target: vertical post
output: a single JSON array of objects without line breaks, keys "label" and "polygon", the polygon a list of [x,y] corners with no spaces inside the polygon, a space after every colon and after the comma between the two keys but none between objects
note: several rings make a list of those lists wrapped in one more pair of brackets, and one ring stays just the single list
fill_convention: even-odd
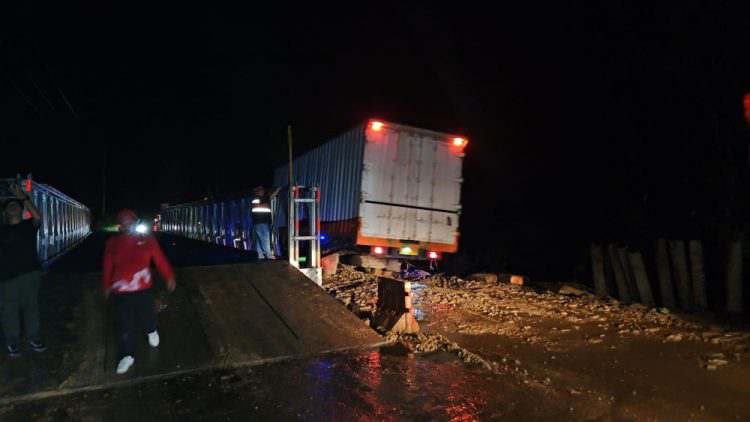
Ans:
[{"label": "vertical post", "polygon": [[614,274],[618,292],[618,299],[622,302],[627,303],[631,301],[631,297],[629,291],[621,261],[620,261],[616,245],[610,244],[608,247],[608,254]]},{"label": "vertical post", "polygon": [[297,194],[296,186],[290,185],[289,190],[288,219],[288,238],[289,258],[289,262],[298,267],[297,244],[297,216],[296,218],[297,204],[296,200]]},{"label": "vertical post", "polygon": [[688,242],[688,246],[692,280],[693,295],[693,299],[695,306],[698,310],[704,310],[708,307],[705,282],[705,275],[703,267],[703,256],[702,245],[699,240],[692,240]]},{"label": "vertical post", "polygon": [[596,296],[605,297],[609,295],[606,283],[604,267],[604,258],[601,245],[591,243],[591,249],[592,271]]},{"label": "vertical post", "polygon": [[673,285],[672,285],[667,247],[667,241],[664,239],[658,239],[656,245],[656,263],[659,282],[662,306],[672,309],[676,308],[676,304]]},{"label": "vertical post", "polygon": [[648,307],[653,307],[655,304],[651,288],[646,271],[642,255],[640,252],[635,251],[628,254],[630,264],[632,271],[632,276],[634,277],[641,301],[642,304]]},{"label": "vertical post", "polygon": [[105,141],[103,146],[104,150],[102,164],[102,214],[101,216],[103,222],[106,217],[106,190],[107,156],[107,145]]},{"label": "vertical post", "polygon": [[726,306],[727,312],[736,314],[743,312],[743,303],[742,268],[743,263],[742,244],[741,240],[730,240],[728,244],[726,263],[726,281],[727,301]]},{"label": "vertical post", "polygon": [[289,124],[287,129],[288,141],[288,147],[289,169],[289,183],[290,189],[294,185],[293,168],[293,147],[292,128]]},{"label": "vertical post", "polygon": [[315,268],[321,268],[321,229],[320,198],[320,187],[316,187],[315,196],[315,202],[314,204],[316,212],[316,217],[315,221],[317,237],[315,241],[316,247]]},{"label": "vertical post", "polygon": [[294,265],[298,265],[298,261],[296,256],[297,252],[295,227],[296,219],[295,213],[296,213],[296,200],[293,172],[293,142],[291,125],[288,125],[287,130],[288,149],[289,169],[288,183],[289,189],[288,216],[288,247],[289,261]]},{"label": "vertical post", "polygon": [[628,252],[627,247],[619,247],[617,250],[619,259],[621,263],[623,273],[625,281],[628,287],[629,294],[632,301],[636,302],[640,301],[639,293],[628,257]]},{"label": "vertical post", "polygon": [[678,297],[680,304],[680,306],[683,310],[690,311],[692,307],[692,289],[691,289],[684,242],[677,240],[669,241],[669,247],[676,284],[678,292]]},{"label": "vertical post", "polygon": [[[318,212],[317,201],[310,203],[309,228],[310,236],[314,236],[317,238],[311,241],[310,252],[310,264],[311,268],[315,268],[319,267],[318,257],[319,255],[319,237],[317,220],[318,222]],[[313,198],[317,198],[317,187],[310,187],[310,193]]]}]

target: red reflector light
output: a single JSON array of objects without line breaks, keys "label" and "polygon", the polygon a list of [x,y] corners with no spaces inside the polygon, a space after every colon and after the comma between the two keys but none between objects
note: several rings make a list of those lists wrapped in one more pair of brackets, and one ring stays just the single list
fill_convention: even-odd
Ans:
[{"label": "red reflector light", "polygon": [[373,248],[373,252],[376,254],[381,255],[384,253],[384,249],[382,247],[378,246]]},{"label": "red reflector light", "polygon": [[27,179],[25,184],[25,188],[26,192],[31,192],[32,188],[32,181],[29,179]]},{"label": "red reflector light", "polygon": [[383,122],[377,121],[372,121],[370,125],[372,130],[376,131],[380,131],[383,127],[384,126]]},{"label": "red reflector light", "polygon": [[458,137],[454,137],[452,141],[452,144],[457,147],[465,147],[468,142],[465,138]]}]

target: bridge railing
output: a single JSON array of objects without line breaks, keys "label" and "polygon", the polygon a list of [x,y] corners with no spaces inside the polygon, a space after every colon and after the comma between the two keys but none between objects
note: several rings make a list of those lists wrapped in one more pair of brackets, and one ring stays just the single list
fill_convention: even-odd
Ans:
[{"label": "bridge railing", "polygon": [[[33,181],[30,177],[25,179],[0,179],[0,203],[10,198],[8,186],[13,183],[18,183],[29,196],[39,210],[42,217],[42,223],[37,235],[37,250],[40,261],[46,266],[74,247],[91,233],[91,214],[89,208],[51,186]],[[28,219],[28,214],[23,217]],[[4,224],[1,218],[0,223]]]},{"label": "bridge railing", "polygon": [[160,230],[167,233],[175,234],[194,239],[250,251],[252,247],[252,219],[249,211],[251,206],[252,196],[248,195],[231,199],[221,200],[203,201],[171,206],[162,210],[160,216]]}]

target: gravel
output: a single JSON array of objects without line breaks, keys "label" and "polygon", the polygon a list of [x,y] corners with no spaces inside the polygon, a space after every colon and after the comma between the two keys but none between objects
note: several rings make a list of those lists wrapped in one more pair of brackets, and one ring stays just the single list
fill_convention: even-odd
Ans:
[{"label": "gravel", "polygon": [[[610,342],[617,338],[650,337],[668,343],[678,343],[687,341],[708,343],[719,346],[724,352],[738,360],[747,352],[750,345],[750,333],[729,331],[722,327],[691,321],[662,308],[649,308],[641,304],[624,304],[614,299],[596,297],[579,284],[564,284],[555,291],[515,285],[503,282],[508,277],[494,277],[484,272],[465,279],[455,276],[438,275],[412,284],[414,305],[419,310],[427,312],[446,312],[453,315],[458,310],[481,317],[459,323],[455,330],[460,334],[470,335],[491,334],[516,338],[530,344],[541,343],[550,349],[558,346],[562,337],[578,336],[581,341],[591,344]],[[324,279],[324,289],[364,319],[371,318],[376,310],[378,276],[358,271],[352,267],[341,265],[337,273]],[[446,348],[442,338],[417,338],[426,342],[424,346],[414,346],[416,351],[427,351],[433,348],[442,350]],[[705,362],[705,368],[726,365],[721,361]],[[593,327],[598,331],[596,336],[589,335]],[[555,286],[555,283],[538,283],[544,286]],[[587,327],[588,336],[581,327]]]}]

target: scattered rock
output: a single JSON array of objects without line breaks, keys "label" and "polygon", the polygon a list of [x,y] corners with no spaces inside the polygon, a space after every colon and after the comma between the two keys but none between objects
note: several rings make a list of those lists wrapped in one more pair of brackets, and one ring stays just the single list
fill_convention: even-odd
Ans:
[{"label": "scattered rock", "polygon": [[476,281],[480,281],[489,284],[497,284],[498,280],[498,275],[491,273],[476,273],[468,276],[466,280]]},{"label": "scattered rock", "polygon": [[521,286],[525,284],[526,284],[525,279],[523,276],[516,275],[512,275],[510,279],[510,283],[513,285],[516,285]]},{"label": "scattered rock", "polygon": [[413,352],[420,353],[426,353],[438,351],[443,351],[455,354],[465,363],[478,365],[488,370],[492,370],[492,364],[479,356],[461,347],[456,343],[439,334],[426,334],[422,333],[416,334],[401,334],[390,332],[385,337],[386,341],[394,343],[398,342]]},{"label": "scattered rock", "polygon": [[683,340],[683,336],[680,334],[669,334],[665,339],[666,342],[679,342]]},{"label": "scattered rock", "polygon": [[[742,358],[750,346],[750,332],[727,331],[722,327],[685,320],[663,308],[648,308],[640,304],[624,305],[612,298],[599,298],[590,294],[586,287],[572,283],[548,283],[551,290],[542,290],[538,282],[531,289],[522,276],[515,276],[519,283],[509,284],[513,277],[509,274],[476,273],[466,278],[439,274],[412,284],[412,302],[418,311],[443,313],[448,319],[457,318],[446,325],[465,335],[497,335],[521,340],[529,344],[542,344],[548,350],[558,350],[570,341],[598,344],[603,342],[602,331],[591,333],[593,327],[625,337],[643,335],[654,336],[670,343],[694,341],[711,343],[720,347],[723,353],[706,355],[701,361],[701,365],[710,371]],[[324,288],[333,296],[346,305],[367,324],[376,310],[378,276],[356,270],[350,266],[340,264],[337,273],[324,277]],[[455,354],[465,361],[472,362],[474,358],[458,346],[430,337],[413,340],[412,349],[417,353],[444,350]],[[462,320],[461,313],[453,313],[455,309],[479,316],[475,321]],[[569,333],[574,330],[583,336],[556,336],[552,333]],[[478,364],[484,366],[481,359]]]},{"label": "scattered rock", "polygon": [[638,303],[635,303],[628,306],[628,307],[631,311],[644,312],[648,311],[648,308],[642,304]]},{"label": "scattered rock", "polygon": [[582,296],[590,294],[583,285],[567,284],[567,283],[562,285],[558,291],[558,294],[576,296]]}]

